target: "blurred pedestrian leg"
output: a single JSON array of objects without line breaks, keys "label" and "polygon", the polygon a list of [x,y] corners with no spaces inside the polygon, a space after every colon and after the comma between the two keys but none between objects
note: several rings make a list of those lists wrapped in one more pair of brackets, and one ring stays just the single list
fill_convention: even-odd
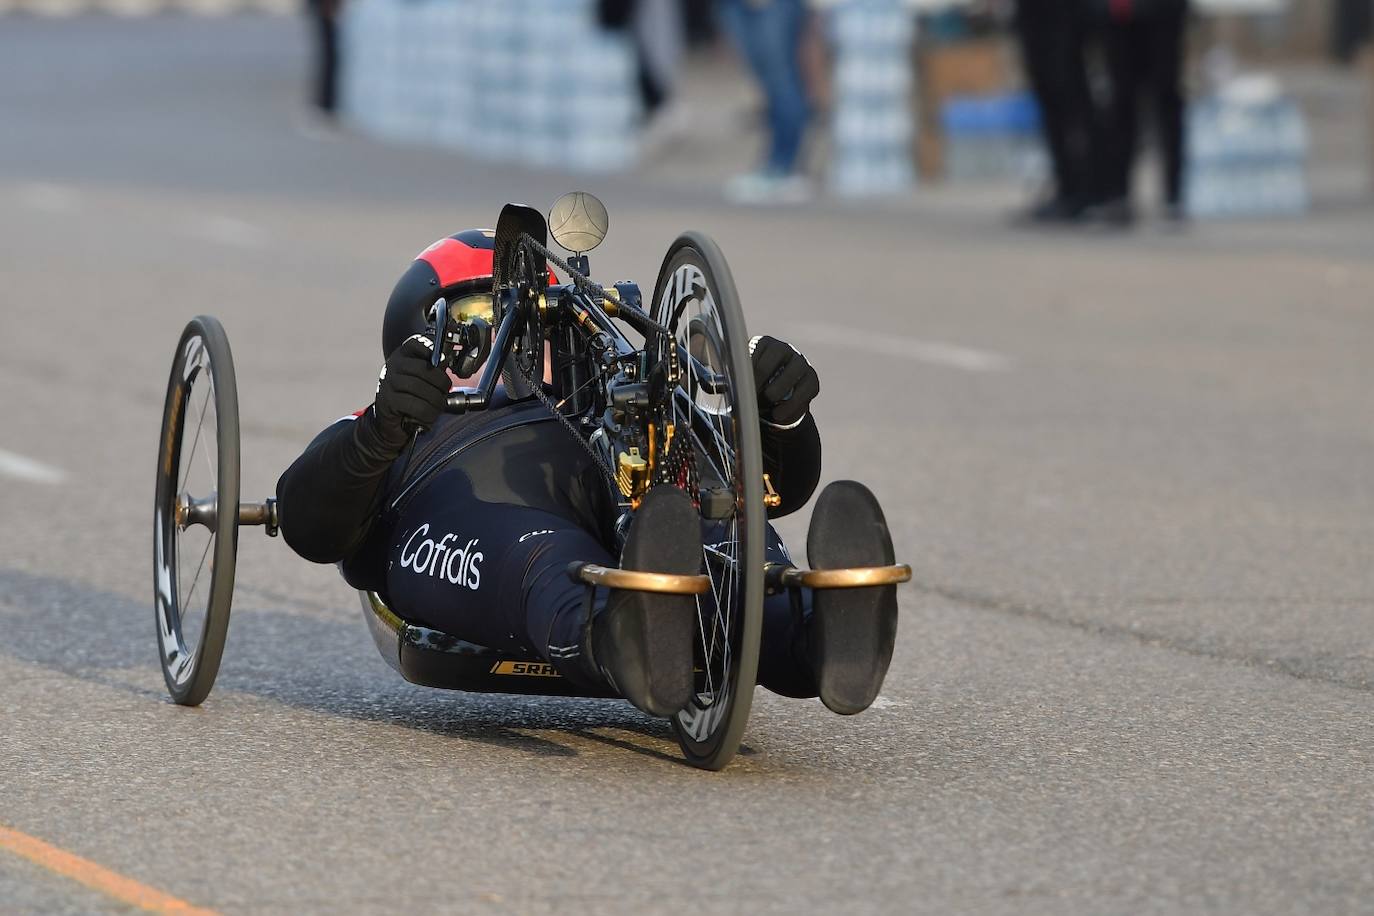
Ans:
[{"label": "blurred pedestrian leg", "polygon": [[1103,0],[1109,4],[1104,32],[1104,47],[1109,78],[1107,197],[1129,209],[1134,166],[1140,130],[1139,101],[1142,94],[1148,97],[1163,168],[1163,201],[1170,216],[1181,216],[1181,193],[1183,181],[1184,103],[1182,80],[1187,0]]},{"label": "blurred pedestrian leg", "polygon": [[312,100],[319,112],[332,120],[337,110],[337,96],[339,55],[338,46],[338,20],[342,0],[310,0],[309,8],[315,39],[315,61]]},{"label": "blurred pedestrian leg", "polygon": [[1018,0],[1016,7],[1016,29],[1028,82],[1040,108],[1042,131],[1051,163],[1053,186],[1047,198],[1032,205],[1024,215],[1034,222],[1070,221],[1081,217],[1085,209],[1102,197],[1098,166],[1102,143],[1101,131],[1089,88],[1086,65],[1087,16],[1080,3],[1069,0]]},{"label": "blurred pedestrian leg", "polygon": [[644,131],[642,146],[645,155],[650,155],[687,132],[690,126],[690,117],[677,91],[685,42],[685,11],[681,0],[637,0],[633,23],[639,66],[639,77],[644,108]]},{"label": "blurred pedestrian leg", "polygon": [[684,13],[679,0],[638,0],[633,17],[635,38],[640,60],[641,82],[648,85],[645,90],[646,112],[651,115],[656,109],[673,101],[679,76],[684,43]]},{"label": "blurred pedestrian leg", "polygon": [[764,164],[757,172],[739,176],[727,185],[727,196],[742,202],[793,202],[809,197],[809,184],[800,173],[799,158],[810,109],[799,59],[799,52],[808,14],[803,0],[720,0],[718,9],[723,27],[731,35],[762,89],[766,104],[769,139]]}]

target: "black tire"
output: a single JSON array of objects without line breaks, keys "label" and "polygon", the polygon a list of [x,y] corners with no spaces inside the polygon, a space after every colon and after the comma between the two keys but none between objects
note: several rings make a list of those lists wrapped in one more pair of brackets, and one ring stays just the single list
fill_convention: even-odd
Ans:
[{"label": "black tire", "polygon": [[[217,319],[201,315],[187,324],[178,344],[168,382],[159,442],[154,521],[154,600],[160,660],[168,690],[176,704],[199,705],[210,692],[220,667],[232,599],[237,547],[240,470],[240,441],[235,373],[228,338]],[[197,612],[196,592],[203,587],[204,613]],[[197,564],[188,584],[182,571],[189,562]],[[199,549],[199,530],[204,529],[204,549]],[[213,424],[207,428],[207,413],[213,412]],[[204,441],[213,432],[214,444]],[[198,501],[193,507],[183,497]],[[187,421],[195,412],[194,426]]]},{"label": "black tire", "polygon": [[704,488],[715,478],[735,495],[727,515],[702,526],[706,535],[705,566],[712,579],[712,593],[698,598],[701,674],[693,700],[671,720],[683,753],[694,767],[721,770],[735,755],[747,724],[755,686],[762,624],[765,518],[759,421],[745,321],[730,269],[716,244],[701,233],[689,232],[679,237],[668,250],[654,287],[653,318],[673,329],[678,342],[716,373],[714,393],[702,389],[688,363],[676,402],[680,430],[685,422],[695,440],[699,477]]}]

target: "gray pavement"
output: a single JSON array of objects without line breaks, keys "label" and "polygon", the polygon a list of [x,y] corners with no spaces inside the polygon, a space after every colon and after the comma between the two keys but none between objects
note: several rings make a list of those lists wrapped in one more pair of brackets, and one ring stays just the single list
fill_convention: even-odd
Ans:
[{"label": "gray pavement", "polygon": [[[726,210],[705,182],[537,175],[347,136],[322,142],[294,129],[302,37],[290,20],[6,20],[0,32],[0,448],[63,473],[60,485],[0,475],[0,822],[196,904],[229,913],[366,912],[1362,912],[1374,897],[1374,618],[1374,311],[1374,209],[1354,201],[1297,221],[1199,226],[1182,233],[1024,235],[1004,227],[1013,191],[930,192],[868,209],[828,202],[789,211]],[[233,340],[240,384],[245,498],[268,495],[277,474],[320,427],[371,398],[381,304],[409,257],[438,235],[490,221],[508,198],[543,204],[573,185],[598,192],[613,214],[610,239],[592,258],[598,275],[649,278],[678,229],[711,232],[729,255],[754,329],[793,339],[820,368],[826,476],[865,479],[880,496],[917,581],[903,588],[901,638],[882,700],[854,720],[760,692],[742,756],[719,775],[681,766],[668,728],[621,703],[473,696],[403,684],[372,649],[353,595],[332,569],[300,562],[281,543],[244,531],[229,644],[217,689],[198,711],[169,704],[157,668],[150,603],[149,511],[164,378],[180,327],[197,312],[218,314]],[[0,850],[0,913],[125,911],[123,906]],[[783,528],[800,545],[806,512]]]}]

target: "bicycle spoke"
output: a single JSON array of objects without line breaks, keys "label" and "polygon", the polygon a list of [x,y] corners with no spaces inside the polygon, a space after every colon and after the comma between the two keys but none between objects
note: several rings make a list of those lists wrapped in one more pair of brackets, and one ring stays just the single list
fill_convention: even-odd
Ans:
[{"label": "bicycle spoke", "polygon": [[[737,592],[736,584],[738,573],[738,562],[731,564],[727,569],[725,588],[726,601],[720,612],[717,621],[717,629],[722,645],[721,653],[722,659],[722,679],[728,676],[728,666],[730,639],[730,622]],[[737,556],[737,550],[731,550],[731,556]],[[733,519],[731,523],[732,533],[735,527]],[[733,547],[733,533],[730,540]]]},{"label": "bicycle spoke", "polygon": [[697,595],[698,627],[703,649],[703,666],[706,679],[705,692],[710,695],[714,695],[714,681],[712,673],[710,654],[707,646],[705,632],[706,621],[703,616],[702,597]]},{"label": "bicycle spoke", "polygon": [[[204,453],[210,478],[210,485],[214,491],[218,492],[218,477],[215,466],[210,456],[211,449],[207,441],[207,451]],[[207,406],[215,412],[216,429],[218,425],[218,416],[213,397],[214,391],[213,379],[210,379],[207,394]],[[218,446],[218,437],[216,433],[216,446]]]},{"label": "bicycle spoke", "polygon": [[215,541],[213,534],[208,540],[199,563],[193,582],[184,602],[178,606],[183,609],[188,606],[198,584],[199,577],[204,567],[207,556],[211,547]]},{"label": "bicycle spoke", "polygon": [[197,449],[204,418],[205,411],[209,401],[211,392],[211,386],[207,384],[206,391],[206,397],[201,406],[199,413],[199,419],[196,428],[196,433],[193,441],[193,445],[184,465],[186,478],[189,478],[194,460],[194,455]]}]

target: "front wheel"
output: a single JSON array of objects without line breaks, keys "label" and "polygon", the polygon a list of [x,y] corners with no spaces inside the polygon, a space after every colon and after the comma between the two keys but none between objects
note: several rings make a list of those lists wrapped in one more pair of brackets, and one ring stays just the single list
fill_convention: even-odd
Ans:
[{"label": "front wheel", "polygon": [[165,401],[159,443],[154,515],[155,607],[161,665],[168,689],[175,703],[192,706],[200,704],[211,690],[219,668],[228,625],[235,570],[239,504],[240,450],[236,380],[228,339],[220,323],[211,316],[199,316],[188,323],[176,348]]},{"label": "front wheel", "polygon": [[692,700],[673,717],[673,726],[685,757],[692,765],[718,771],[735,756],[747,723],[755,686],[762,625],[765,513],[759,422],[745,320],[732,276],[718,245],[702,234],[690,232],[679,237],[668,250],[655,285],[653,318],[672,330],[682,368],[680,384],[673,397],[675,434],[691,436],[699,486],[696,496],[703,511],[704,566],[711,580],[711,592],[698,597],[697,686]]}]

